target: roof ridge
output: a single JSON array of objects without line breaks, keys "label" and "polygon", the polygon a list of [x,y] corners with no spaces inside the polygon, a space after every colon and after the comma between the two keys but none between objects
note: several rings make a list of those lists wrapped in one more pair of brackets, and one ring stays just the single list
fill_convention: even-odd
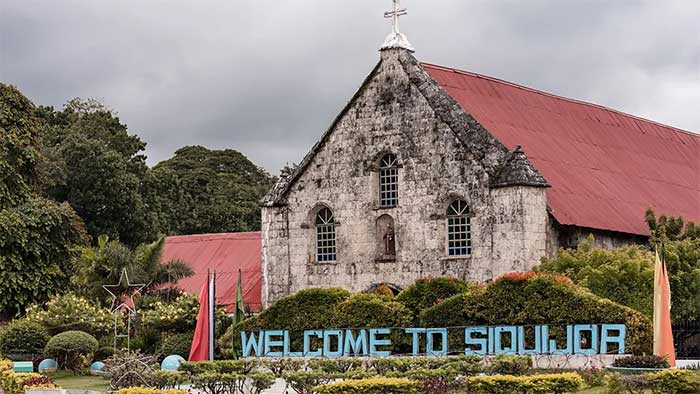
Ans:
[{"label": "roof ridge", "polygon": [[572,98],[548,92],[534,88],[512,82],[499,78],[464,70],[425,62],[421,62],[421,66],[428,67],[440,70],[453,72],[504,84],[520,89],[550,97],[588,106],[613,112],[625,116],[666,128],[689,135],[689,136],[700,139],[700,134],[687,130],[672,126],[649,119],[599,104]]}]

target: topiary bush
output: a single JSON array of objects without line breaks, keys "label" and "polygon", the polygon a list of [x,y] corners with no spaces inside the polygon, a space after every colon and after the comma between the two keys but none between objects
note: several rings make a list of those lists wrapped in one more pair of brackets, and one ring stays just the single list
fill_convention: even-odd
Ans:
[{"label": "topiary bush", "polygon": [[[444,302],[423,311],[420,316],[420,324],[425,327],[448,327],[494,325],[529,325],[546,324],[553,325],[597,323],[627,324],[626,352],[636,354],[651,354],[652,329],[650,320],[639,312],[594,295],[585,289],[574,285],[565,277],[531,272],[504,275],[480,290],[454,296]],[[450,346],[463,346],[463,333],[457,332],[450,339]]]},{"label": "topiary bush", "polygon": [[52,337],[48,342],[44,352],[46,356],[56,359],[60,366],[67,370],[77,372],[88,366],[99,346],[98,341],[90,334],[80,331],[66,331]]},{"label": "topiary bush", "polygon": [[162,354],[165,356],[174,355],[178,355],[186,359],[188,358],[190,351],[194,334],[192,333],[179,333],[170,335],[164,337],[162,343]]},{"label": "topiary bush", "polygon": [[72,294],[63,295],[55,296],[45,304],[43,308],[38,305],[34,305],[27,309],[26,319],[46,327],[50,335],[55,335],[62,332],[69,331],[82,331],[90,334],[96,337],[102,337],[114,331],[114,319],[111,313],[107,309],[96,305],[85,298]]},{"label": "topiary bush", "polygon": [[400,302],[406,306],[412,313],[412,320],[416,322],[421,311],[427,308],[434,306],[455,295],[467,292],[471,288],[467,283],[457,279],[448,277],[443,277],[439,278],[432,278],[420,279],[404,290],[396,297],[396,301]]},{"label": "topiary bush", "polygon": [[[352,294],[348,290],[337,288],[329,288],[327,289],[305,289],[283,298],[279,300],[255,317],[247,319],[235,326],[231,326],[219,341],[220,348],[229,354],[232,348],[232,343],[235,343],[236,348],[240,350],[240,331],[254,331],[264,329],[273,329],[299,331],[310,329],[331,328],[333,316],[331,312],[337,304],[345,300]],[[292,343],[292,348],[301,348],[301,336],[295,334]]]},{"label": "topiary bush", "polygon": [[19,319],[12,321],[0,331],[0,353],[8,357],[15,359],[27,359],[42,353],[46,344],[50,338],[47,330],[41,325],[35,322],[25,319]]}]

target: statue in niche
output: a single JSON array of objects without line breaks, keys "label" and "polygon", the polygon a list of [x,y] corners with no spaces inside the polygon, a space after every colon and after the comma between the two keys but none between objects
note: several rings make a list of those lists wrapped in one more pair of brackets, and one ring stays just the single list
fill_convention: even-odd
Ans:
[{"label": "statue in niche", "polygon": [[387,224],[386,231],[384,237],[384,255],[389,256],[395,256],[396,252],[395,243],[395,239],[394,230],[391,224]]}]

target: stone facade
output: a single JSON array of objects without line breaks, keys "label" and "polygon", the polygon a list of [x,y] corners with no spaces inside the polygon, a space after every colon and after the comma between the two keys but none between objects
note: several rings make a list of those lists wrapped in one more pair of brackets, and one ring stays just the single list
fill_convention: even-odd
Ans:
[{"label": "stone facade", "polygon": [[[381,60],[346,107],[293,174],[286,174],[263,201],[262,218],[263,244],[263,304],[268,304],[286,295],[307,287],[343,287],[355,291],[365,290],[378,282],[402,288],[422,277],[447,275],[477,282],[488,281],[506,272],[528,270],[547,252],[552,231],[547,212],[545,191],[547,184],[521,151],[511,152],[495,139],[430,78],[413,56],[406,49],[390,49],[381,51]],[[468,203],[471,234],[471,254],[467,256],[448,256],[447,208],[457,198]],[[334,261],[316,261],[316,215],[322,208],[329,208],[334,215],[337,255]],[[380,160],[388,152],[398,159],[398,205],[388,208],[380,207],[378,190]],[[386,228],[392,226],[395,255],[386,255]]]}]

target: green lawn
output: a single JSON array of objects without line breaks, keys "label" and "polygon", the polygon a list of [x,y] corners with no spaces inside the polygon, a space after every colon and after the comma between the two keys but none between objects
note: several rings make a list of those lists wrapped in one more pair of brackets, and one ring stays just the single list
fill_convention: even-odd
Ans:
[{"label": "green lawn", "polygon": [[75,389],[94,390],[102,392],[106,392],[109,386],[109,381],[101,377],[89,375],[86,376],[82,375],[74,375],[71,373],[64,371],[56,371],[58,372],[45,374],[48,376],[58,385],[62,388],[67,389]]}]

